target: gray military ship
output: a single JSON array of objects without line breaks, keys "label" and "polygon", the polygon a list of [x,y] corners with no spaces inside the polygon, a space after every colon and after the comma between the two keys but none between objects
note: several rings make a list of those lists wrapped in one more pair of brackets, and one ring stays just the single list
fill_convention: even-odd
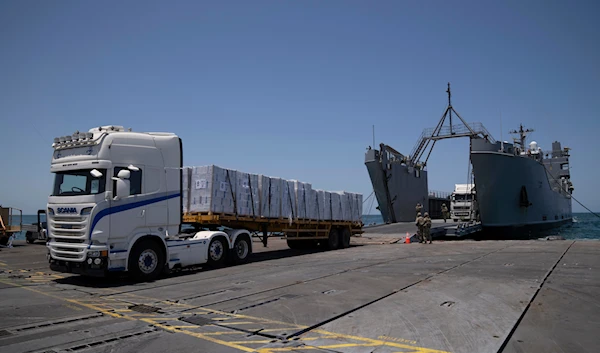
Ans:
[{"label": "gray military ship", "polygon": [[[389,223],[414,221],[416,204],[421,203],[424,212],[439,216],[441,204],[450,200],[446,197],[439,197],[428,192],[427,161],[436,142],[443,139],[469,137],[473,180],[475,188],[474,212],[487,234],[497,231],[533,230],[552,228],[572,221],[571,194],[573,190],[569,169],[569,149],[561,147],[560,142],[553,142],[551,156],[540,149],[535,141],[526,146],[526,135],[534,130],[526,130],[510,131],[519,135],[513,143],[496,141],[481,123],[468,123],[452,108],[450,87],[448,83],[448,106],[436,128],[425,129],[410,154],[406,155],[383,143],[379,145],[379,150],[369,147],[366,153],[365,162],[384,222]],[[461,124],[452,124],[453,114],[460,120]],[[449,117],[449,125],[443,124]]]},{"label": "gray military ship", "polygon": [[[365,156],[365,164],[368,171],[383,220],[387,223],[405,222],[414,221],[416,216],[415,209],[416,203],[423,205],[422,212],[427,212],[434,218],[441,218],[441,207],[444,202],[448,208],[450,204],[450,193],[446,194],[428,191],[427,162],[429,157],[436,142],[443,139],[470,137],[493,144],[496,142],[491,135],[481,123],[466,123],[454,109],[451,104],[450,84],[448,84],[448,105],[441,119],[435,128],[425,129],[409,155],[404,155],[390,146],[383,143],[379,145],[379,150],[369,147]],[[461,124],[452,124],[453,114],[460,119]],[[449,126],[444,124],[449,117]]]},{"label": "gray military ship", "polygon": [[470,152],[479,211],[482,225],[486,231],[540,230],[557,227],[566,223],[572,222],[572,213],[571,194],[574,189],[570,179],[569,158],[569,148],[562,148],[560,141],[553,142],[551,154],[544,152],[534,140],[526,146],[526,135],[534,130],[526,129],[521,125],[519,131],[510,131],[520,136],[514,139],[514,144],[503,142],[492,143],[484,139],[472,138]]}]

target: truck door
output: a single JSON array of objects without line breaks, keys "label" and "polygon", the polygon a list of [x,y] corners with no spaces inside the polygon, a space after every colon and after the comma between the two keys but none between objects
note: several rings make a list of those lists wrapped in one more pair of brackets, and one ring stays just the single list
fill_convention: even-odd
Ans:
[{"label": "truck door", "polygon": [[165,234],[165,230],[168,223],[168,201],[164,200],[155,202],[155,200],[160,199],[164,196],[164,192],[160,192],[165,188],[161,188],[161,176],[164,180],[164,170],[161,168],[150,166],[146,166],[144,176],[145,180],[143,181],[145,190],[144,193],[149,202],[146,208],[146,225],[149,229],[151,233],[158,234]]},{"label": "truck door", "polygon": [[[116,200],[111,200],[110,225],[110,237],[118,242],[124,241],[132,235],[140,231],[145,231],[146,227],[146,204],[143,192],[144,171],[145,169],[143,165],[135,165],[139,170],[130,170],[130,195]],[[127,169],[126,165],[121,166],[116,165],[113,170],[113,176],[117,176],[120,170]],[[116,183],[114,180],[112,184],[113,196],[116,194]]]}]

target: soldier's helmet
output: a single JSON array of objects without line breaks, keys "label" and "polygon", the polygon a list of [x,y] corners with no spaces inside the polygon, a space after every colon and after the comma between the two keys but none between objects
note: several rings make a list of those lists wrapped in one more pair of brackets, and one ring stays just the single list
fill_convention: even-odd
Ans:
[{"label": "soldier's helmet", "polygon": [[417,216],[421,216],[421,212],[419,212],[418,211]]},{"label": "soldier's helmet", "polygon": [[429,217],[429,216],[428,212],[425,212],[424,217]]}]

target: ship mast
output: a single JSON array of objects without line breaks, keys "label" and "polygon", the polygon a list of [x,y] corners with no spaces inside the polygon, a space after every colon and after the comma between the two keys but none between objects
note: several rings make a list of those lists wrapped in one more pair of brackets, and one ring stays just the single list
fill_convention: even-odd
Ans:
[{"label": "ship mast", "polygon": [[513,130],[509,131],[509,133],[514,134],[519,134],[519,137],[517,142],[517,138],[513,138],[513,141],[518,144],[519,144],[520,148],[524,151],[526,150],[526,137],[528,133],[533,132],[534,132],[534,129],[528,129],[524,130],[522,124],[520,124],[520,127],[518,131],[517,130]]},{"label": "ship mast", "polygon": [[[493,143],[493,138],[481,123],[468,124],[453,107],[451,103],[451,95],[450,84],[448,81],[448,87],[446,92],[448,95],[448,105],[436,127],[432,129],[425,129],[416,145],[409,156],[408,165],[419,167],[425,167],[435,144],[438,140],[450,138],[468,137],[472,138],[479,137],[483,138]],[[462,124],[452,125],[452,112],[458,118]],[[447,116],[449,119],[449,126],[443,126]],[[420,162],[421,157],[423,157],[429,148],[428,152],[423,163]]]}]

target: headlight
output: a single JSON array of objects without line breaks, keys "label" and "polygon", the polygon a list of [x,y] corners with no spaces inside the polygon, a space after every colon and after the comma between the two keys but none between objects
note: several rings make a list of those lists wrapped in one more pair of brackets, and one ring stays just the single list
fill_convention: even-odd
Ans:
[{"label": "headlight", "polygon": [[88,252],[88,257],[99,257],[100,255],[100,251],[92,251]]},{"label": "headlight", "polygon": [[83,215],[89,215],[91,212],[93,208],[91,207],[87,207],[82,209],[80,214]]},{"label": "headlight", "polygon": [[48,208],[47,211],[48,215],[54,215],[54,210],[52,208]]}]

